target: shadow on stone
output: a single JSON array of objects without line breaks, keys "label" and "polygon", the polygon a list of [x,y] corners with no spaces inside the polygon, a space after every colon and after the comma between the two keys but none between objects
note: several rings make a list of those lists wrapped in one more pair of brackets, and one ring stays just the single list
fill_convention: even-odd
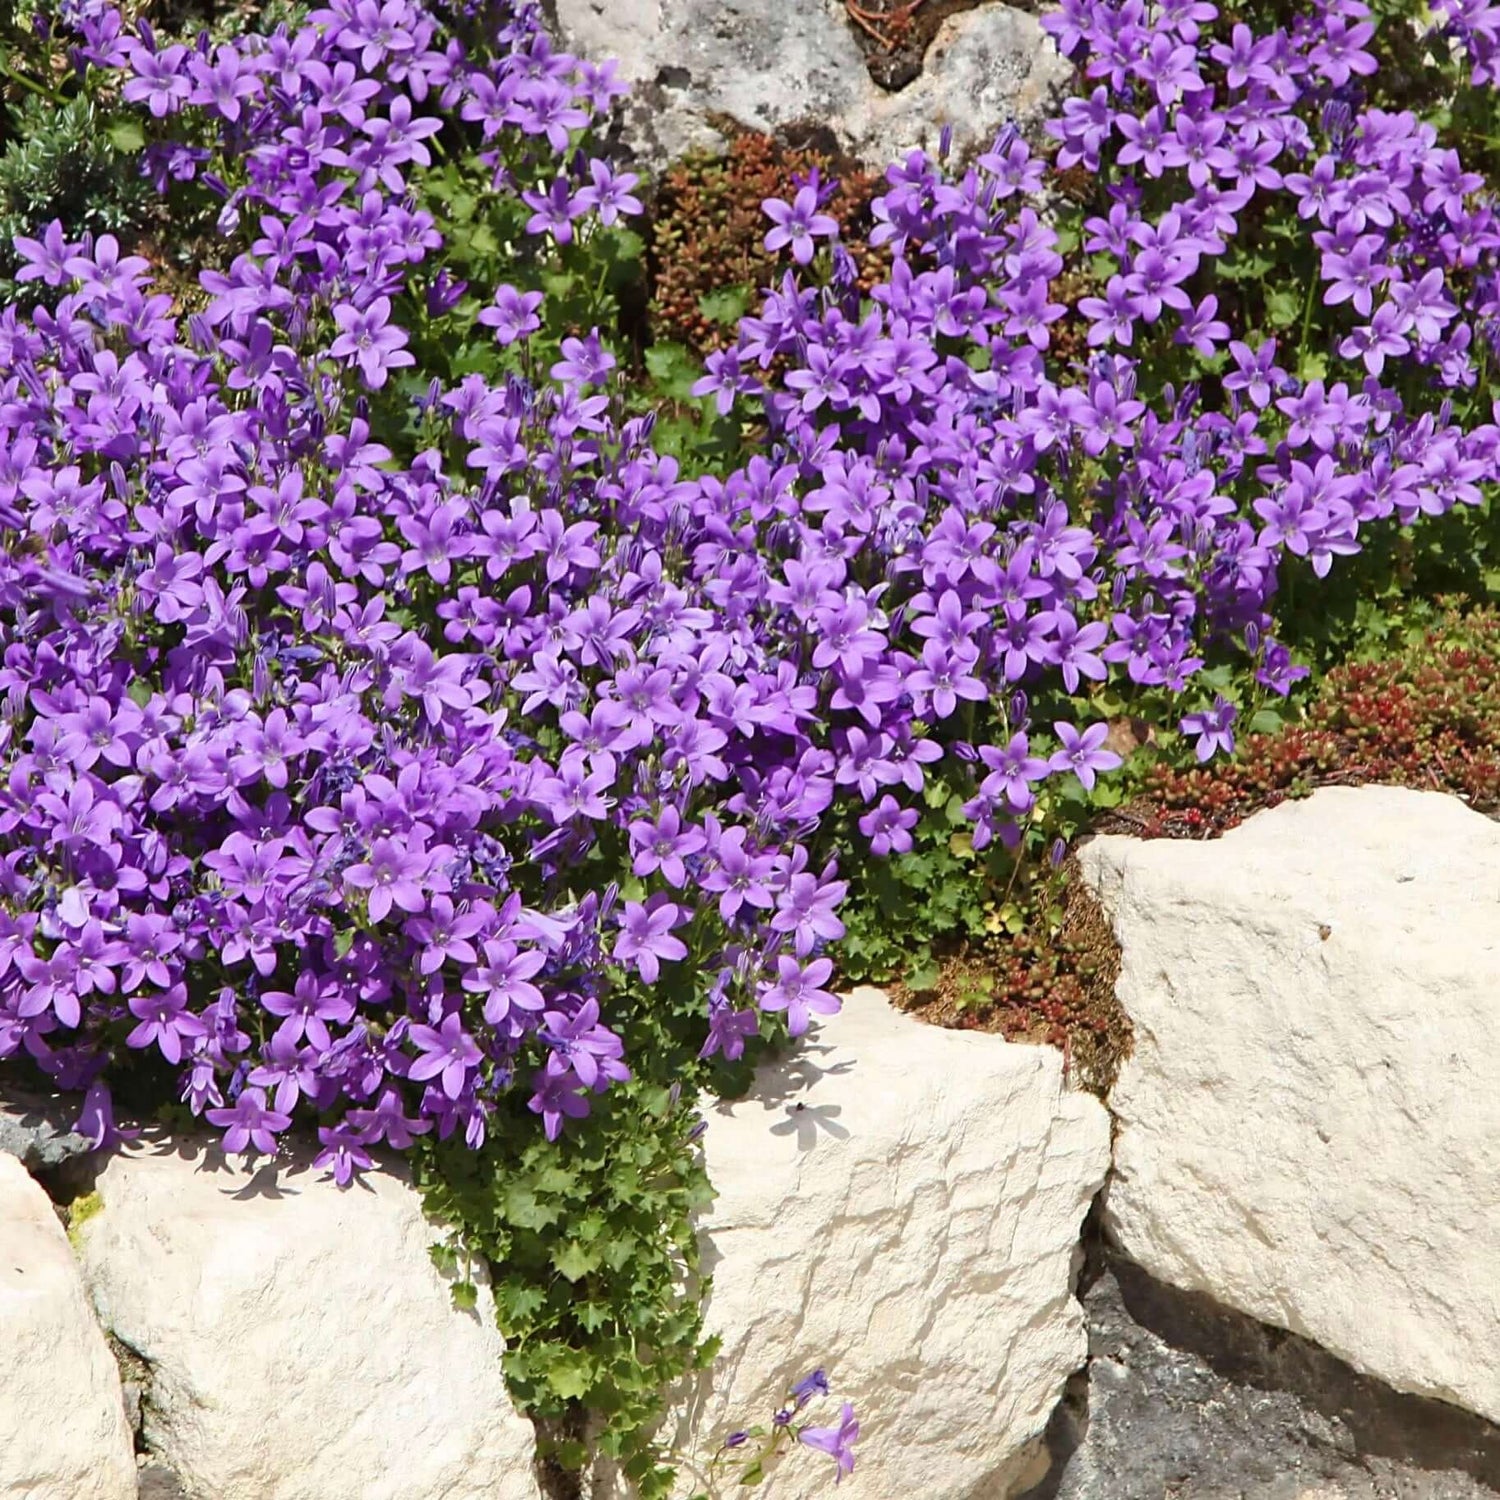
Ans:
[{"label": "shadow on stone", "polygon": [[1089,1325],[1089,1367],[1070,1383],[1045,1435],[1053,1466],[1021,1500],[1431,1500],[1482,1500],[1500,1495],[1500,1428],[1446,1403],[1398,1393],[1302,1338],[1224,1309],[1205,1297],[1164,1286],[1106,1249],[1095,1235],[1079,1291]]},{"label": "shadow on stone", "polygon": [[21,1092],[7,1088],[0,1096],[0,1150],[17,1157],[29,1173],[41,1179],[90,1153],[91,1143],[72,1129],[73,1122],[77,1117],[81,1096],[65,1099],[62,1095]]}]

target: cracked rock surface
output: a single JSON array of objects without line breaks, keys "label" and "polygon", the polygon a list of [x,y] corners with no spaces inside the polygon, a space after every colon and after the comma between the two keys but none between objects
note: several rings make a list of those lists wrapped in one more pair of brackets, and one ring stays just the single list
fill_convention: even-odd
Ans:
[{"label": "cracked rock surface", "polygon": [[622,116],[622,139],[638,159],[658,168],[691,147],[721,147],[725,123],[768,133],[808,123],[829,127],[849,153],[877,171],[916,146],[932,149],[944,124],[952,125],[957,150],[986,146],[1006,120],[1029,121],[1043,112],[1053,89],[1071,75],[1034,17],[1003,3],[984,3],[945,20],[927,49],[921,70],[909,85],[893,93],[872,81],[865,52],[840,0],[549,0],[549,11],[562,45],[594,59],[617,58],[620,75],[635,87]]},{"label": "cracked rock surface", "polygon": [[14,1155],[0,1151],[0,1493],[21,1500],[136,1500],[136,1468],[118,1372],[94,1315],[64,1231],[51,1202]]},{"label": "cracked rock surface", "polygon": [[[708,1108],[704,1150],[718,1197],[704,1225],[705,1269],[714,1278],[707,1329],[723,1338],[723,1351],[677,1415],[705,1455],[734,1427],[768,1421],[794,1380],[825,1367],[837,1400],[850,1400],[864,1417],[857,1469],[839,1485],[840,1500],[959,1500],[1003,1496],[1027,1468],[1063,1386],[1086,1355],[1082,1314],[1071,1290],[1081,1224],[1109,1164],[1109,1122],[1100,1101],[1063,1083],[1060,1053],[983,1034],[939,1030],[896,1011],[881,992],[863,988],[788,1061],[761,1067],[750,1097]],[[827,1494],[825,1465],[789,1464],[770,1483],[777,1500]]]},{"label": "cracked rock surface", "polygon": [[1096,838],[1079,856],[1122,945],[1118,997],[1134,1027],[1134,1047],[1109,1098],[1118,1129],[1104,1227],[1126,1256],[1157,1279],[1308,1339],[1395,1389],[1447,1402],[1500,1422],[1500,1095],[1494,1065],[1500,1031],[1500,825],[1449,796],[1390,787],[1328,788],[1262,813],[1212,843]]},{"label": "cracked rock surface", "polygon": [[[80,1264],[102,1323],[150,1367],[150,1396],[143,1409],[144,1441],[154,1461],[179,1477],[187,1494],[212,1500],[538,1500],[532,1426],[515,1413],[500,1365],[504,1347],[486,1284],[472,1313],[458,1312],[427,1250],[439,1233],[423,1216],[419,1197],[395,1162],[346,1193],[298,1159],[248,1172],[199,1143],[180,1140],[172,1150],[148,1149],[109,1158],[97,1177],[98,1208],[76,1234]],[[164,1474],[151,1476],[149,1493],[169,1495]]]}]

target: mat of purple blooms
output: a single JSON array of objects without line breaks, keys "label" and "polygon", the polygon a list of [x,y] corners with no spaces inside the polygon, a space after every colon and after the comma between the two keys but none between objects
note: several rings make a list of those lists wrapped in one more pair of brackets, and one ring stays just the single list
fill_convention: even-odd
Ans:
[{"label": "mat of purple blooms", "polygon": [[[609,1020],[609,985],[685,964],[701,975],[702,1050],[732,1052],[772,1014],[795,1035],[838,1006],[829,988],[845,883],[815,846],[830,806],[853,802],[867,845],[838,851],[846,863],[902,851],[933,765],[958,758],[976,768],[962,815],[975,847],[1016,842],[1045,788],[1071,778],[1087,790],[1118,764],[1087,691],[1115,677],[1185,695],[1213,642],[1238,639],[1248,672],[1283,692],[1299,671],[1274,635],[1277,570],[1301,558],[1321,577],[1369,532],[1478,502],[1497,461],[1493,420],[1460,421],[1446,392],[1473,391],[1494,332],[1496,228],[1488,186],[1416,116],[1358,107],[1372,27],[1357,0],[1331,0],[1262,33],[1200,1],[1067,3],[1043,22],[1085,83],[1052,124],[1057,166],[1112,173],[1114,207],[1087,224],[1088,248],[1116,266],[1080,305],[1096,355],[1072,371],[1048,363],[1059,240],[1042,204],[1048,165],[1012,128],[962,171],[918,151],[891,168],[872,237],[895,253],[890,279],[860,304],[816,181],[767,204],[768,241],[790,264],[697,385],[723,411],[758,404],[771,437],[732,473],[690,475],[651,449],[651,416],[625,418],[606,339],[580,329],[550,366],[430,392],[422,448],[399,460],[370,422],[369,396],[415,362],[405,318],[446,312],[442,241],[414,191],[448,119],[477,122],[493,153],[496,192],[520,195],[528,234],[561,244],[640,210],[637,175],[577,145],[622,91],[610,67],[557,53],[530,4],[500,5],[473,56],[445,17],[413,0],[358,0],[216,49],[165,44],[105,3],[71,7],[82,55],[156,124],[144,163],[160,180],[211,175],[234,252],[192,312],[151,290],[151,267],[107,234],[73,241],[57,221],[16,243],[33,306],[9,305],[0,322],[0,595],[5,641],[0,749],[0,1051],[87,1095],[85,1128],[110,1140],[110,1067],[133,1048],[158,1054],[231,1151],[267,1151],[300,1110],[314,1111],[339,1180],[431,1127],[479,1143],[496,1093],[521,1088],[550,1135],[629,1069]],[[1227,325],[1193,280],[1266,198],[1292,203],[1321,254],[1321,301],[1348,321],[1326,378],[1298,379],[1296,352]],[[1145,400],[1142,344],[1228,354],[1221,405],[1207,410],[1190,385]],[[1474,0],[1442,0],[1436,18],[1490,84],[1500,11]],[[541,326],[542,293],[500,284],[477,317],[502,348],[522,351]],[[1232,704],[1183,719],[1206,753],[1233,745]]]}]

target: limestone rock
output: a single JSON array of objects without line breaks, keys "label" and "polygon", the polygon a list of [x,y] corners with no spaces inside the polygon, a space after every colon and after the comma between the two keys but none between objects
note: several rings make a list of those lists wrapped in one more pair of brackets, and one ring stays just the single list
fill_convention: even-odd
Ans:
[{"label": "limestone rock", "polygon": [[1117,993],[1135,1028],[1135,1047],[1110,1097],[1118,1135],[1105,1224],[1125,1253],[1156,1278],[1305,1337],[1388,1385],[1500,1420],[1500,1101],[1493,1077],[1500,1027],[1500,825],[1443,795],[1386,788],[1332,788],[1259,814],[1214,843],[1096,839],[1081,852],[1084,867],[1114,925],[1124,956]]},{"label": "limestone rock", "polygon": [[500,1367],[503,1348],[487,1286],[470,1314],[453,1310],[447,1284],[427,1253],[438,1233],[422,1215],[418,1196],[392,1167],[343,1192],[310,1170],[233,1170],[211,1149],[197,1155],[144,1153],[111,1158],[98,1179],[100,1207],[78,1233],[85,1274],[103,1324],[150,1363],[153,1384],[143,1423],[147,1446],[197,1500],[536,1500],[532,1429],[511,1406]]},{"label": "limestone rock", "polygon": [[[704,1227],[706,1269],[714,1278],[707,1323],[723,1340],[722,1353],[679,1414],[678,1443],[706,1458],[732,1429],[770,1420],[793,1381],[824,1367],[835,1393],[809,1414],[820,1426],[836,1420],[839,1400],[853,1401],[862,1423],[856,1472],[838,1488],[846,1500],[889,1500],[902,1494],[929,1500],[1000,1500],[1026,1469],[1065,1381],[1085,1356],[1085,1335],[1072,1284],[1080,1225],[1108,1167],[1109,1121],[1099,1102],[1063,1083],[1060,1054],[982,1034],[939,1030],[902,1015],[876,990],[860,990],[787,1061],[761,1068],[748,1098],[710,1108],[704,1141],[709,1174],[719,1195]],[[777,1500],[827,1494],[833,1467],[823,1455],[803,1449],[770,1482]]]},{"label": "limestone rock", "polygon": [[135,1500],[136,1467],[116,1368],[92,1310],[64,1231],[48,1197],[12,1154],[0,1153],[0,1495],[23,1500]]},{"label": "limestone rock", "polygon": [[721,144],[720,121],[771,134],[792,125],[827,126],[853,156],[877,170],[912,147],[933,147],[944,124],[952,124],[957,149],[987,145],[1007,119],[1030,120],[1042,111],[1052,90],[1070,74],[1033,17],[1003,4],[987,3],[948,18],[929,48],[922,76],[897,94],[887,93],[874,84],[841,0],[554,0],[561,44],[592,61],[618,60],[620,75],[635,87],[624,113],[624,134],[635,156],[658,168],[690,147]]},{"label": "limestone rock", "polygon": [[855,156],[879,169],[917,147],[935,151],[943,125],[952,126],[954,149],[959,156],[988,147],[1000,127],[1010,121],[1024,126],[1047,116],[1053,95],[1067,84],[1072,72],[1032,15],[1005,4],[985,4],[946,19],[928,50],[923,73],[910,86],[893,95],[874,88],[865,94],[858,109],[847,112],[834,128],[847,136]]}]

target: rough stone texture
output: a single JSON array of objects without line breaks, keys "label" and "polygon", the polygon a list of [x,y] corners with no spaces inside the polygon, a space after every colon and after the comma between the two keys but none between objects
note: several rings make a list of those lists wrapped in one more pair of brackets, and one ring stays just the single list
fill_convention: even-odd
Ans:
[{"label": "rough stone texture", "polygon": [[176,1476],[163,1466],[150,1464],[141,1468],[139,1475],[139,1486],[136,1500],[187,1500],[187,1495]]},{"label": "rough stone texture", "polygon": [[32,1095],[7,1089],[0,1093],[0,1151],[16,1157],[30,1173],[47,1173],[91,1151],[90,1143],[71,1129],[78,1112],[77,1098],[68,1103],[55,1096]]},{"label": "rough stone texture", "polygon": [[149,1363],[153,1379],[143,1418],[146,1444],[195,1500],[533,1500],[532,1430],[510,1405],[500,1368],[503,1348],[486,1287],[473,1313],[454,1312],[446,1283],[427,1255],[437,1231],[423,1218],[416,1192],[389,1169],[343,1193],[311,1170],[233,1171],[211,1150],[198,1154],[141,1154],[110,1159],[97,1180],[101,1207],[78,1234],[85,1275],[104,1325]]},{"label": "rough stone texture", "polygon": [[1090,1364],[1057,1411],[1047,1437],[1056,1460],[1051,1475],[1024,1500],[1426,1500],[1493,1500],[1500,1492],[1500,1429],[1446,1404],[1396,1394],[1304,1340],[1152,1281],[1137,1268],[1114,1259],[1082,1293],[1089,1329]]},{"label": "rough stone texture", "polygon": [[[1081,1311],[1071,1292],[1079,1228],[1108,1166],[1108,1119],[1098,1101],[1063,1084],[1060,1054],[987,1035],[938,1030],[902,1015],[876,990],[860,990],[791,1060],[761,1068],[748,1098],[709,1109],[705,1146],[709,1174],[719,1195],[704,1227],[707,1269],[714,1279],[707,1324],[724,1339],[722,1353],[680,1413],[677,1443],[706,1457],[732,1428],[770,1419],[791,1383],[817,1366],[825,1368],[837,1399],[853,1400],[863,1419],[856,1473],[839,1486],[840,1499],[999,1500],[1027,1468],[1067,1377],[1087,1351]],[[827,1494],[832,1467],[821,1455],[803,1450],[770,1483],[777,1500]],[[836,1402],[824,1401],[815,1420],[837,1415]]]},{"label": "rough stone texture", "polygon": [[1333,788],[1263,813],[1210,844],[1099,838],[1082,851],[1085,870],[1112,919],[1124,953],[1118,995],[1134,1026],[1135,1048],[1110,1096],[1118,1135],[1105,1226],[1126,1255],[1157,1278],[1306,1337],[1396,1389],[1440,1399],[1500,1420],[1500,1094],[1493,1080],[1500,1022],[1500,826],[1445,795],[1387,788]]},{"label": "rough stone texture", "polygon": [[117,1371],[92,1310],[64,1231],[49,1199],[14,1155],[0,1152],[0,1495],[20,1500],[136,1500],[136,1469]]},{"label": "rough stone texture", "polygon": [[766,133],[806,123],[830,127],[844,148],[873,168],[881,168],[908,149],[935,146],[942,125],[952,124],[957,150],[986,145],[1006,119],[1034,119],[1069,72],[1033,17],[1003,4],[989,3],[947,19],[928,50],[923,75],[897,94],[888,93],[871,82],[863,52],[839,0],[554,0],[555,20],[563,45],[596,61],[614,57],[636,90],[624,109],[624,137],[638,158],[658,166],[693,146],[719,146],[722,119]]}]

